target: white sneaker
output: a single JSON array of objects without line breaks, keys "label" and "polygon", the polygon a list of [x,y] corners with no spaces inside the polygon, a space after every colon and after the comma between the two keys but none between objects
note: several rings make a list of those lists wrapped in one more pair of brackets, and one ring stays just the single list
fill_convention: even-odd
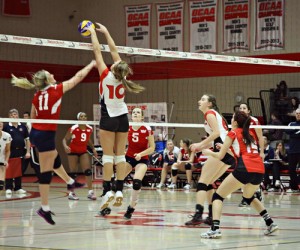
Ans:
[{"label": "white sneaker", "polygon": [[201,238],[211,239],[214,238],[221,238],[222,236],[220,229],[218,229],[214,231],[210,229],[210,230],[205,233],[203,233],[201,234]]},{"label": "white sneaker", "polygon": [[14,192],[17,194],[25,194],[28,192],[22,189],[20,189]]},{"label": "white sneaker", "polygon": [[121,191],[117,191],[115,195],[115,199],[113,205],[114,206],[118,207],[122,205],[123,197],[123,193]]},{"label": "white sneaker", "polygon": [[134,186],[130,183],[124,183],[124,187],[131,188]]},{"label": "white sneaker", "polygon": [[280,187],[281,185],[280,181],[278,180],[276,180],[275,183],[275,187]]},{"label": "white sneaker", "polygon": [[97,199],[95,195],[93,190],[90,190],[88,193],[88,194],[87,198],[91,200],[96,200]]},{"label": "white sneaker", "polygon": [[70,192],[68,196],[68,199],[71,200],[79,200],[79,199],[74,192]]},{"label": "white sneaker", "polygon": [[176,189],[177,187],[175,183],[171,183],[168,187],[170,189]]},{"label": "white sneaker", "polygon": [[114,195],[115,196],[113,191],[108,191],[102,198],[101,204],[100,206],[100,210],[102,210],[108,207],[110,202],[114,199]]},{"label": "white sneaker", "polygon": [[298,193],[300,191],[298,190],[289,189],[285,191],[287,192],[285,193]]},{"label": "white sneaker", "polygon": [[186,184],[183,188],[183,189],[190,190],[191,189],[191,185],[190,184]]},{"label": "white sneaker", "polygon": [[161,188],[165,187],[165,184],[161,183],[159,183],[156,187],[157,189],[161,189]]},{"label": "white sneaker", "polygon": [[7,195],[12,194],[12,190],[11,189],[7,189],[6,192]]},{"label": "white sneaker", "polygon": [[267,228],[264,232],[265,235],[269,235],[278,230],[279,229],[278,225],[277,225],[273,223],[271,225],[267,227]]}]

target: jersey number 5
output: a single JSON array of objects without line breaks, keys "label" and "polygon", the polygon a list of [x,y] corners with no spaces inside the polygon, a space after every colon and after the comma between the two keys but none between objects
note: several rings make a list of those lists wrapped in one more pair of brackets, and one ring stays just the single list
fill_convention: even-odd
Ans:
[{"label": "jersey number 5", "polygon": [[49,94],[47,93],[43,94],[42,94],[38,97],[39,103],[39,110],[48,110],[48,102]]}]

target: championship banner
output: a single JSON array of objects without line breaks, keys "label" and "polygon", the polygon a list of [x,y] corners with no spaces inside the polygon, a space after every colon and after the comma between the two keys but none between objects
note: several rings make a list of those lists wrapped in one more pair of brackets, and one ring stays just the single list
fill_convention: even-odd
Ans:
[{"label": "championship banner", "polygon": [[256,28],[255,49],[259,50],[263,48],[265,50],[275,50],[284,48],[284,18],[285,0],[256,0]]},{"label": "championship banner", "polygon": [[156,4],[157,16],[157,29],[158,49],[176,51],[183,51],[183,12],[184,2],[177,2],[175,3]]},{"label": "championship banner", "polygon": [[250,0],[223,0],[223,51],[239,52],[244,51],[248,51],[250,47],[249,44],[250,38],[249,40],[250,20]]},{"label": "championship banner", "polygon": [[125,5],[126,21],[126,46],[144,48],[150,48],[150,35],[151,31],[150,27],[151,19],[151,4],[146,5],[126,6]]},{"label": "championship banner", "polygon": [[217,6],[218,0],[205,0],[195,1],[189,0],[189,14],[190,36],[190,52],[202,52],[217,53]]},{"label": "championship banner", "polygon": [[[144,122],[147,122],[158,123],[158,126],[152,127],[152,128],[154,135],[155,140],[157,141],[167,140],[168,138],[168,127],[165,127],[159,126],[159,123],[167,123],[168,121],[167,104],[166,102],[163,102],[159,103],[127,103],[128,111],[128,118],[131,123],[131,118],[132,110],[137,107],[141,108],[143,110],[144,116]],[[99,122],[100,120],[100,113],[101,108],[99,104],[94,104],[93,107],[93,120]],[[99,146],[100,142],[98,136],[99,129],[99,125],[94,125],[94,144]]]}]

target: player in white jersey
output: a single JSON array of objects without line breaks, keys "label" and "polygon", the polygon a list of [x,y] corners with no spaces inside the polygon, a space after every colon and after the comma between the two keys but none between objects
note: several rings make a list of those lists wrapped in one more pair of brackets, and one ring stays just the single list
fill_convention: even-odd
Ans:
[{"label": "player in white jersey", "polygon": [[3,127],[3,122],[0,122],[0,190],[3,190],[4,186],[5,175],[5,171],[8,166],[8,162],[10,154],[10,147],[12,139],[10,134],[6,132],[2,131]]},{"label": "player in white jersey", "polygon": [[[223,159],[221,160],[211,157],[209,157],[202,168],[201,175],[198,182],[197,186],[196,203],[197,201],[195,215],[192,216],[192,219],[184,224],[190,226],[205,223],[210,225],[212,222],[212,204],[211,206],[213,192],[214,192],[212,184],[221,176],[222,176],[229,167],[235,163],[235,160],[233,156],[227,153]],[[205,131],[209,134],[207,138],[202,141],[198,143],[195,143],[190,146],[191,150],[195,152],[199,152],[206,148],[210,148],[212,142],[214,147],[214,151],[219,151],[216,147],[217,142],[222,144],[227,134],[228,129],[227,124],[225,120],[218,112],[218,108],[216,103],[216,99],[213,95],[205,94],[201,98],[198,102],[199,110],[204,114],[205,122]],[[209,205],[209,213],[208,217],[204,221],[202,218],[204,207],[204,203],[207,197]]]},{"label": "player in white jersey", "polygon": [[[108,207],[110,202],[115,198],[114,206],[121,206],[123,198],[122,192],[124,180],[126,176],[126,168],[125,151],[129,126],[128,116],[127,118],[128,110],[126,104],[124,101],[125,95],[125,91],[136,93],[142,92],[145,88],[127,79],[130,74],[132,74],[132,70],[126,62],[122,61],[115,44],[106,27],[96,22],[97,27],[96,30],[91,26],[87,29],[91,32],[91,39],[98,70],[100,77],[99,88],[101,111],[100,129],[99,133],[100,143],[103,150],[103,155],[102,159],[104,168],[103,179],[103,198],[100,206],[101,212]],[[107,41],[113,61],[114,63],[109,70],[103,59],[100,45],[96,33],[96,31],[103,33]],[[117,177],[115,193],[111,189],[111,177],[113,173],[113,168],[114,164],[116,165]]]}]

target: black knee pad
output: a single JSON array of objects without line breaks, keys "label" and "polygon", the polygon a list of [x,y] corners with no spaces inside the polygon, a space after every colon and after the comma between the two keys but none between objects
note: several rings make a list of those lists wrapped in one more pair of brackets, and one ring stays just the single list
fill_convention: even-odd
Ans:
[{"label": "black knee pad", "polygon": [[207,184],[207,191],[214,189],[212,185],[213,184],[209,184],[208,186]]},{"label": "black knee pad", "polygon": [[212,197],[212,201],[214,202],[215,200],[219,200],[223,202],[224,198],[220,196],[217,192],[215,192]]},{"label": "black knee pad", "polygon": [[60,168],[61,164],[61,159],[59,155],[59,153],[55,159],[54,163],[53,168],[56,169]]},{"label": "black knee pad", "polygon": [[122,180],[117,180],[116,183],[116,190],[118,191],[122,191],[123,189],[124,181]]},{"label": "black knee pad", "polygon": [[249,206],[255,198],[253,195],[251,198],[247,198],[243,197],[243,199]]},{"label": "black knee pad", "polygon": [[142,181],[138,179],[133,179],[133,189],[136,190],[140,190],[142,186]]},{"label": "black knee pad", "polygon": [[47,171],[49,172],[44,172],[40,174],[39,183],[42,184],[50,184],[52,179],[52,171]]},{"label": "black knee pad", "polygon": [[171,173],[173,177],[174,175],[174,177],[177,176],[178,172],[178,170],[176,169],[172,169]]},{"label": "black knee pad", "polygon": [[186,163],[185,166],[185,170],[191,170],[192,166],[190,163]]},{"label": "black knee pad", "polygon": [[91,176],[92,174],[92,170],[90,169],[86,169],[84,172],[85,176]]},{"label": "black knee pad", "polygon": [[0,190],[3,190],[4,186],[4,181],[0,180]]},{"label": "black knee pad", "polygon": [[103,193],[105,194],[109,191],[111,190],[111,182],[109,181],[104,181],[103,184]]},{"label": "black knee pad", "polygon": [[207,187],[208,187],[206,184],[202,183],[198,183],[197,186],[196,192],[197,190],[197,192],[200,191],[207,191]]}]

